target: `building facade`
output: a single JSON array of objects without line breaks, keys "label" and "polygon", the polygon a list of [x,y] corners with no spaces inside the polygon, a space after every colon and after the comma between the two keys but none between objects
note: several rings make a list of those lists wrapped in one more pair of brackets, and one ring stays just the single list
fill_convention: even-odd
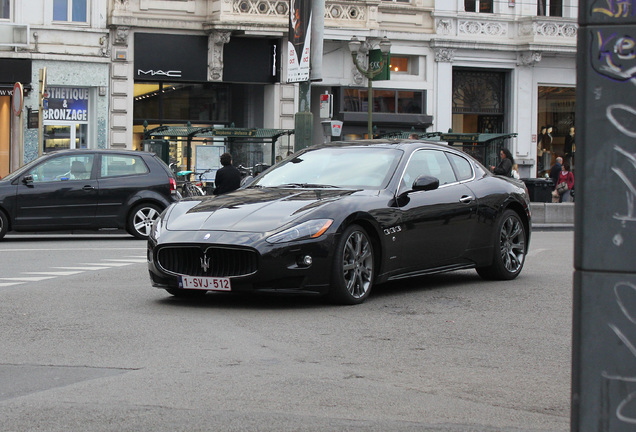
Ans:
[{"label": "building facade", "polygon": [[[108,91],[110,66],[109,39],[110,33],[106,25],[107,0],[4,0],[0,12],[0,176],[4,176],[43,152],[61,148],[108,147],[109,113]],[[19,105],[13,93],[15,82],[21,82],[24,91]],[[40,111],[43,118],[43,137],[41,146],[38,131]],[[44,78],[42,89],[44,104],[40,107],[40,78]],[[17,108],[22,108],[16,116]]]},{"label": "building facade", "polygon": [[[24,111],[37,109],[39,69],[47,69],[46,119],[44,150],[66,146],[141,148],[145,131],[161,126],[184,126],[293,129],[300,99],[298,83],[287,83],[289,0],[64,0],[9,0],[9,12],[0,17],[0,30],[26,25],[26,42],[0,46],[0,61],[31,63],[25,85]],[[333,97],[333,119],[343,121],[342,135],[349,140],[367,136],[368,87],[366,78],[354,66],[348,44],[353,35],[363,42],[357,59],[368,62],[367,51],[375,49],[385,36],[391,43],[391,78],[373,81],[373,122],[377,134],[398,131],[476,133],[518,133],[507,143],[520,166],[522,177],[540,176],[558,153],[563,155],[566,137],[575,123],[574,114],[576,74],[575,65],[578,5],[576,0],[488,0],[326,0],[322,52],[322,76],[310,85],[310,109],[313,114],[313,142],[324,142],[320,99],[326,92]],[[23,135],[22,157],[26,162],[38,154],[37,132],[25,111],[18,122],[0,108],[0,120],[10,124],[9,138],[0,133],[0,159],[9,160],[18,135]],[[271,147],[251,144],[250,157],[237,161],[246,165],[273,158]],[[282,156],[294,148],[294,135],[281,137],[273,151]],[[171,143],[171,157],[181,166],[188,150],[182,144]],[[17,77],[0,74],[0,85],[7,93]],[[203,145],[223,145],[228,142],[220,137]],[[8,92],[0,102],[11,105]]]}]

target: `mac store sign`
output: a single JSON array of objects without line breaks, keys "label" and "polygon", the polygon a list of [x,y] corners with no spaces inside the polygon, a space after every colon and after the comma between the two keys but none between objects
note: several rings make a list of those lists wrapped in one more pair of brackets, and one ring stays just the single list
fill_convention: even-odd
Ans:
[{"label": "mac store sign", "polygon": [[135,33],[135,66],[134,77],[136,81],[179,81],[202,82],[207,81],[208,36],[175,35]]}]

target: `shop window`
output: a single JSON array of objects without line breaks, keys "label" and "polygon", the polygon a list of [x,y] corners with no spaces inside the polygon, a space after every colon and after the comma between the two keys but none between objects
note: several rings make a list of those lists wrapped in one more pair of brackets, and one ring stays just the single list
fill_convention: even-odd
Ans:
[{"label": "shop window", "polygon": [[[373,94],[374,105],[373,111],[379,113],[408,114],[424,114],[423,110],[425,105],[424,101],[425,95],[424,91],[389,90],[385,89],[374,89]],[[364,89],[351,88],[347,88],[343,90],[342,111],[347,112],[368,112],[368,90]]]},{"label": "shop window", "polygon": [[161,123],[169,122],[184,123],[188,121],[202,124],[219,123],[229,123],[230,90],[227,85],[212,84],[154,83],[136,83],[134,93],[134,119],[136,124],[141,124],[145,121]]},{"label": "shop window", "polygon": [[537,16],[554,16],[563,17],[563,0],[537,0]]},{"label": "shop window", "polygon": [[62,22],[68,22],[87,23],[87,18],[88,0],[53,0],[53,21]]},{"label": "shop window", "polygon": [[10,19],[10,0],[0,0],[0,19]]},{"label": "shop window", "polygon": [[464,10],[467,12],[492,13],[493,13],[493,0],[464,0]]}]

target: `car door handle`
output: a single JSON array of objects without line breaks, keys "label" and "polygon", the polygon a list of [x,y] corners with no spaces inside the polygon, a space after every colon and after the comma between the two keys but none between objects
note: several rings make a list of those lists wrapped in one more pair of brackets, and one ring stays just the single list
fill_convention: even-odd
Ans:
[{"label": "car door handle", "polygon": [[458,200],[462,203],[469,203],[473,201],[474,199],[474,197],[472,196],[463,196]]},{"label": "car door handle", "polygon": [[95,189],[93,186],[89,185],[85,185],[82,189],[82,190],[87,191],[91,191]]}]

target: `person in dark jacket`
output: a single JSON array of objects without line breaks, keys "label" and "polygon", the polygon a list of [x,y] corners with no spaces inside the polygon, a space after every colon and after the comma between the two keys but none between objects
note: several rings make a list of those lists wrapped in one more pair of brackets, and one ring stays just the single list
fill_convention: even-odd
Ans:
[{"label": "person in dark jacket", "polygon": [[220,161],[223,166],[216,172],[215,181],[215,188],[213,192],[214,195],[219,195],[233,191],[239,188],[241,181],[241,174],[239,170],[232,165],[232,156],[228,153],[223,153],[220,157]]},{"label": "person in dark jacket", "polygon": [[555,188],[558,183],[559,176],[562,169],[563,160],[562,157],[557,157],[555,161],[555,164],[551,167],[549,175],[553,182],[553,185]]},{"label": "person in dark jacket", "polygon": [[491,166],[491,170],[492,170],[494,174],[508,177],[512,177],[512,168],[515,163],[511,153],[507,148],[501,148],[500,154],[501,160],[497,167]]}]

